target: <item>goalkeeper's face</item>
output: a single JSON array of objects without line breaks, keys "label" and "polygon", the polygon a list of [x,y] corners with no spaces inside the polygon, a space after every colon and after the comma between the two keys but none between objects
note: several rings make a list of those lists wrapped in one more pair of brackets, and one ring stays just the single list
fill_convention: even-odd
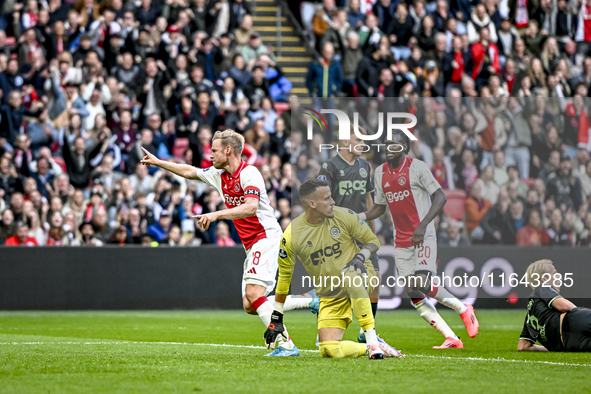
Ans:
[{"label": "goalkeeper's face", "polygon": [[317,188],[315,192],[313,193],[311,201],[315,210],[319,216],[326,218],[334,218],[334,208],[335,202],[332,198],[330,188],[326,186],[322,186]]}]

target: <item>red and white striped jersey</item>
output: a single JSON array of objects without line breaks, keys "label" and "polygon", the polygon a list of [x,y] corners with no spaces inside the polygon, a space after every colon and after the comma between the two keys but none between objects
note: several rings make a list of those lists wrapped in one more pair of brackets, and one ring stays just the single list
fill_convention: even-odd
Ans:
[{"label": "red and white striped jersey", "polygon": [[215,188],[222,196],[227,207],[232,208],[243,204],[246,198],[255,198],[259,200],[256,216],[233,220],[241,240],[247,251],[260,239],[282,237],[282,231],[275,217],[273,209],[270,205],[263,178],[258,169],[242,161],[239,167],[234,174],[230,174],[225,171],[212,167],[205,169],[198,169],[198,179]]},{"label": "red and white striped jersey", "polygon": [[[401,165],[395,169],[391,169],[387,162],[377,168],[374,175],[375,189],[375,203],[379,205],[388,205],[393,219],[395,248],[404,248],[413,246],[411,238],[419,224],[429,211],[431,204],[430,196],[440,187],[426,164],[422,161],[406,156]],[[434,223],[430,222],[426,228],[425,239],[436,239]]]}]

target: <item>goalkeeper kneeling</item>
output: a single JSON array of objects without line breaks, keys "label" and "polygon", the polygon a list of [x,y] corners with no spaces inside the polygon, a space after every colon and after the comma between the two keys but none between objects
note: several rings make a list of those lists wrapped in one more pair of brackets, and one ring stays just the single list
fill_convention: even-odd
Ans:
[{"label": "goalkeeper kneeling", "polygon": [[[265,341],[268,347],[272,347],[280,334],[286,336],[283,321],[284,302],[288,293],[296,260],[301,261],[310,277],[320,299],[318,318],[318,328],[320,353],[323,357],[336,358],[353,358],[367,355],[372,359],[381,359],[385,357],[403,357],[401,353],[386,343],[376,335],[374,322],[369,295],[378,282],[376,273],[369,258],[379,250],[380,243],[367,224],[359,219],[353,211],[334,206],[334,202],[330,196],[331,192],[326,181],[316,179],[304,182],[300,188],[300,198],[306,212],[293,220],[284,233],[279,254],[279,276],[276,289],[275,306],[271,322],[265,333]],[[366,335],[366,344],[342,340],[345,331],[352,322],[352,309],[355,314]],[[357,241],[362,245],[361,250],[357,245]]]}]

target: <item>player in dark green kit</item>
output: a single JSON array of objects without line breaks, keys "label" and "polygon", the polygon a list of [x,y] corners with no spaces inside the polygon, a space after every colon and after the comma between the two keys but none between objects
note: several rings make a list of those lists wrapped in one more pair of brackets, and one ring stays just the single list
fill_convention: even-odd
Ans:
[{"label": "player in dark green kit", "polygon": [[[525,320],[523,329],[519,339],[518,351],[548,351],[591,352],[591,309],[577,307],[570,301],[562,297],[559,292],[563,280],[567,281],[567,275],[563,276],[558,273],[550,260],[545,259],[531,263],[526,272],[527,282],[534,290],[530,297],[527,314]],[[543,346],[535,344],[539,341]]]},{"label": "player in dark green kit", "polygon": [[[323,164],[317,179],[326,180],[329,184],[336,206],[347,208],[357,213],[364,212],[373,206],[372,194],[374,189],[369,163],[361,157],[361,147],[364,142],[356,136],[352,127],[350,140],[339,140],[337,155]],[[379,296],[379,286],[375,287],[370,297],[374,319],[376,315]],[[379,278],[380,276],[378,259],[377,255],[373,255],[370,259]],[[365,336],[362,329],[357,337],[359,342],[365,343]],[[368,224],[375,234],[375,225],[372,220]],[[359,132],[365,135],[368,133],[362,127],[358,127]],[[355,149],[358,144],[360,148]]]}]

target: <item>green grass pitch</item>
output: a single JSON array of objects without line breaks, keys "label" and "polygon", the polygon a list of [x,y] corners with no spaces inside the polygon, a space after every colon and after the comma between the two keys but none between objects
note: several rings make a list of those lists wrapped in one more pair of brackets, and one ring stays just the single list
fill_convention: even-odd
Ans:
[{"label": "green grass pitch", "polygon": [[[440,344],[443,338],[413,311],[380,311],[377,318],[378,334],[408,355],[406,359],[370,360],[366,358],[339,360],[322,359],[314,346],[316,317],[307,311],[287,312],[284,321],[301,353],[300,357],[282,358],[262,357],[269,351],[262,348],[264,328],[257,317],[238,311],[86,312],[0,312],[0,393],[196,393],[307,393],[318,392],[341,393],[467,393],[490,392],[498,393],[591,392],[591,354],[541,353],[516,352],[516,347],[524,317],[523,311],[476,310],[481,324],[479,336],[469,339],[459,316],[445,309],[440,312],[464,342],[464,350],[432,350],[431,346]],[[355,339],[359,326],[355,322],[346,333],[346,339]]]}]

